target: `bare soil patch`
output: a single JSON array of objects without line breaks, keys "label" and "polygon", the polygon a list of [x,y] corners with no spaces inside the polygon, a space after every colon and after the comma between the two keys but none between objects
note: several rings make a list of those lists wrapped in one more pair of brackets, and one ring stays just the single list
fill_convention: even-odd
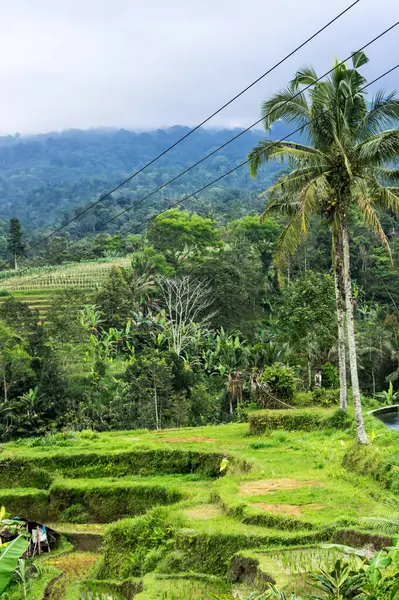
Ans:
[{"label": "bare soil patch", "polygon": [[304,487],[318,487],[324,484],[318,481],[304,481],[286,478],[277,478],[275,479],[267,479],[255,481],[245,481],[239,484],[240,496],[252,496],[261,495],[272,492],[282,490],[298,489]]},{"label": "bare soil patch", "polygon": [[260,503],[256,503],[253,505],[265,511],[274,514],[279,514],[291,516],[301,516],[304,509],[317,510],[324,508],[324,506],[316,504],[298,505],[280,504]]},{"label": "bare soil patch", "polygon": [[207,505],[200,505],[184,510],[184,514],[188,517],[196,519],[205,520],[218,516],[222,515],[222,509],[218,506],[209,504]]},{"label": "bare soil patch", "polygon": [[163,441],[171,443],[180,442],[214,442],[218,441],[214,438],[208,438],[197,436],[191,436],[193,437],[181,438],[178,437],[174,438],[168,438]]}]

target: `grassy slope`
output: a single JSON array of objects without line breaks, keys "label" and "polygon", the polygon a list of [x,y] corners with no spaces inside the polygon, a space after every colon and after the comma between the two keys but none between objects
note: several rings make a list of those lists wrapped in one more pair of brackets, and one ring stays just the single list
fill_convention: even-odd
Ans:
[{"label": "grassy slope", "polygon": [[[98,478],[79,477],[79,470],[67,480],[58,471],[53,487],[68,490],[85,491],[89,494],[92,489],[133,488],[145,485],[159,486],[183,495],[181,499],[167,508],[170,518],[178,522],[183,531],[190,530],[196,535],[225,536],[254,540],[248,547],[259,545],[289,545],[291,538],[300,543],[300,537],[315,532],[332,525],[358,527],[358,518],[386,513],[385,501],[392,494],[371,478],[350,472],[342,466],[343,458],[353,445],[353,431],[275,432],[268,437],[249,437],[247,424],[225,425],[149,432],[143,431],[110,432],[88,437],[78,435],[65,441],[66,446],[49,445],[34,446],[29,442],[2,444],[2,459],[14,460],[73,459],[78,465],[80,458],[93,454],[110,459],[111,469]],[[176,450],[206,454],[228,455],[230,462],[226,476],[209,480],[197,474],[164,474],[154,466],[150,476],[128,475],[119,478],[112,475],[112,457],[120,459],[126,453]],[[170,583],[148,574],[142,598],[159,598]],[[103,526],[63,524],[59,528],[66,532],[103,532]],[[11,504],[10,494],[21,495],[32,490],[2,490]],[[244,461],[252,467],[250,471],[241,470],[238,463]]]},{"label": "grassy slope", "polygon": [[[208,502],[211,492],[221,500],[228,508],[233,509],[239,503],[243,503],[256,512],[265,512],[254,506],[260,503],[298,506],[303,508],[295,519],[312,523],[317,526],[341,520],[355,520],[359,517],[374,514],[382,510],[381,504],[388,494],[372,479],[349,473],[342,465],[342,461],[352,442],[352,432],[337,432],[328,434],[324,431],[308,432],[276,432],[257,445],[258,438],[248,437],[248,424],[225,425],[154,432],[127,431],[102,433],[92,440],[78,439],[65,447],[31,447],[10,443],[2,446],[2,458],[19,458],[38,459],[61,456],[77,456],[92,453],[110,456],[137,450],[175,450],[223,453],[251,463],[252,469],[249,473],[234,473],[234,468],[227,476],[205,485],[176,476],[155,475],[151,477],[127,477],[115,479],[106,476],[102,478],[101,486],[151,483],[163,485],[181,492],[186,490],[192,502]],[[292,489],[258,490],[243,490],[243,482],[279,478],[294,479],[305,484]],[[79,480],[63,480],[63,486],[81,487],[98,485],[99,480],[95,479],[87,481]]]}]

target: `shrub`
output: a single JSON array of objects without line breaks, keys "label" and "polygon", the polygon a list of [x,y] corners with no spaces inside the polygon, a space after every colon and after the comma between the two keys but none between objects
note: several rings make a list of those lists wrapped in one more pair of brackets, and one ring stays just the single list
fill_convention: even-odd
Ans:
[{"label": "shrub", "polygon": [[79,438],[85,440],[95,440],[99,438],[99,437],[98,433],[97,433],[91,429],[87,429],[82,431],[79,433]]},{"label": "shrub", "polygon": [[348,414],[340,409],[336,409],[331,416],[328,421],[328,427],[334,429],[346,429],[351,426],[353,422],[348,416]]},{"label": "shrub", "polygon": [[337,367],[329,362],[325,362],[321,367],[322,383],[323,387],[328,389],[335,388],[339,387],[339,375]]},{"label": "shrub", "polygon": [[190,425],[195,426],[209,424],[216,424],[220,422],[220,392],[209,390],[209,385],[204,383],[199,383],[199,384],[191,388],[190,393],[191,406]]},{"label": "shrub", "polygon": [[72,504],[60,513],[62,514],[57,515],[61,521],[71,523],[85,523],[89,521],[89,517],[88,513],[84,509],[83,505],[78,503],[79,504]]},{"label": "shrub", "polygon": [[266,366],[260,376],[260,381],[269,388],[271,393],[276,396],[280,400],[287,401],[291,401],[294,396],[295,390],[295,376],[292,369],[278,363],[274,363],[272,366]]},{"label": "shrub", "polygon": [[297,392],[294,397],[292,401],[292,405],[296,407],[305,407],[313,405],[314,401],[312,392]]},{"label": "shrub", "polygon": [[399,494],[399,456],[396,445],[396,440],[391,446],[387,437],[377,446],[376,444],[366,445],[354,444],[352,448],[346,453],[343,463],[348,470],[373,477],[377,481],[381,483],[395,494]]},{"label": "shrub", "polygon": [[340,393],[339,389],[335,389],[315,388],[312,392],[313,404],[318,404],[324,406],[331,406],[339,404],[340,397]]},{"label": "shrub", "polygon": [[[159,560],[164,554],[161,548],[169,548],[175,533],[175,529],[168,520],[167,514],[163,509],[158,508],[143,516],[132,519],[121,520],[111,525],[107,530],[104,537],[104,547],[103,560],[99,570],[99,578],[125,579],[132,576],[139,576],[145,573],[145,569],[150,567],[154,569],[157,556]],[[146,555],[152,550],[158,551],[151,553],[151,566],[146,559]]]},{"label": "shrub", "polygon": [[[252,412],[249,418],[251,435],[257,435],[275,430],[308,430],[322,428],[336,428],[347,427],[348,422],[341,410],[333,411],[326,409],[314,408],[312,409],[265,410]],[[337,414],[339,412],[342,416]]]},{"label": "shrub", "polygon": [[32,468],[36,465],[51,472],[57,471],[64,476],[73,478],[78,477],[90,478],[109,477],[120,477],[129,475],[172,474],[198,473],[207,477],[218,477],[220,464],[225,454],[221,453],[191,450],[189,451],[173,449],[149,449],[145,448],[130,452],[122,452],[118,454],[95,452],[84,452],[80,454],[62,453],[52,453],[45,456],[38,457],[33,461],[27,459],[3,459],[0,471],[0,485],[2,478],[2,473],[9,475],[19,469]]}]

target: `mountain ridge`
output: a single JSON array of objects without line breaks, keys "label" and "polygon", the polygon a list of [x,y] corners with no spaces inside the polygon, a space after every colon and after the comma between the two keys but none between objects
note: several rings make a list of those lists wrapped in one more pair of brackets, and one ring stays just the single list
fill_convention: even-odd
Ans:
[{"label": "mountain ridge", "polygon": [[[170,128],[139,132],[125,129],[108,129],[73,130],[29,136],[7,136],[0,139],[0,209],[4,219],[18,217],[26,227],[43,227],[59,222],[78,208],[94,201],[163,152],[191,129],[184,126],[175,126]],[[228,141],[242,129],[200,128],[140,174],[119,192],[129,201],[149,193]],[[245,159],[250,149],[267,135],[260,130],[252,130],[243,133],[239,138],[216,153],[160,194],[161,198],[172,198],[191,193],[236,166]],[[251,180],[247,168],[242,168],[218,183],[217,187],[251,192],[260,190],[272,180],[280,167],[272,164],[265,167],[259,180]],[[287,136],[288,130],[283,124],[277,123],[272,136],[275,140]]]}]

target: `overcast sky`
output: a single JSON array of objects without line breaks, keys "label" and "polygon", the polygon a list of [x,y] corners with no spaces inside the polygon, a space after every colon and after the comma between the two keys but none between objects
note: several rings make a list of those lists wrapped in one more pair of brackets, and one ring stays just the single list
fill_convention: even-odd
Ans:
[{"label": "overcast sky", "polygon": [[[69,128],[118,127],[133,129],[152,129],[176,124],[195,125],[266,70],[349,4],[350,0],[157,0],[0,0],[0,134],[45,132]],[[258,119],[261,100],[285,84],[302,64],[313,64],[321,74],[329,69],[334,57],[343,58],[399,19],[398,0],[360,0],[358,5],[238,101],[215,118],[210,124],[227,127],[247,125]],[[399,26],[367,50],[371,61],[364,72],[372,79],[398,61]],[[399,88],[399,70],[381,83],[381,87]]]}]

